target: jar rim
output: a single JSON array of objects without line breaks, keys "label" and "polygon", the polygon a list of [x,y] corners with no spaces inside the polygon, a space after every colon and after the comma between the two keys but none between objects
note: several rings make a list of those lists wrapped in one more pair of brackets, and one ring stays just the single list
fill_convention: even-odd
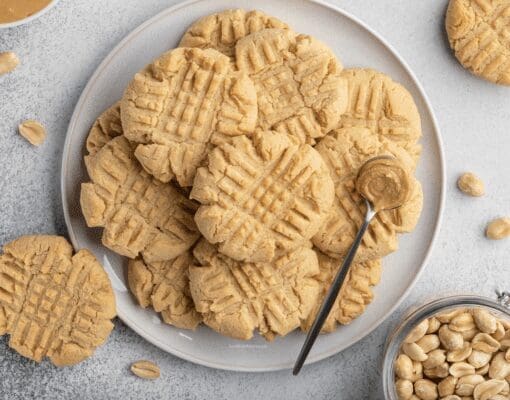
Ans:
[{"label": "jar rim", "polygon": [[410,312],[404,317],[387,338],[384,351],[382,372],[383,388],[385,399],[390,400],[397,400],[395,389],[394,364],[398,351],[403,340],[416,325],[423,320],[431,317],[441,312],[449,309],[465,307],[484,307],[510,318],[510,309],[491,298],[477,295],[451,295],[436,299],[426,303]]}]

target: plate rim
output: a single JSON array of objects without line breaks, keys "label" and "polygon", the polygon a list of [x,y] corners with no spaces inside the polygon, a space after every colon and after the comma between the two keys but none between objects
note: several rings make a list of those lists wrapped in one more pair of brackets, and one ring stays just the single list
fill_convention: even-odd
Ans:
[{"label": "plate rim", "polygon": [[[444,148],[440,127],[428,96],[419,80],[399,52],[381,35],[357,17],[339,7],[324,0],[301,0],[319,5],[350,20],[368,32],[386,48],[398,61],[411,79],[423,99],[424,107],[429,114],[437,142],[437,148],[440,165],[440,172],[441,182],[439,194],[439,205],[437,211],[437,219],[433,230],[432,237],[418,271],[404,292],[391,308],[361,334],[350,341],[340,350],[332,349],[309,357],[304,365],[309,365],[337,354],[365,338],[381,325],[402,303],[407,297],[421,276],[430,259],[439,234],[443,219],[446,199],[446,170]],[[69,205],[65,191],[65,179],[67,175],[67,161],[70,151],[71,135],[88,93],[100,74],[116,55],[122,49],[138,34],[156,21],[179,10],[207,0],[185,0],[163,10],[151,17],[129,32],[108,54],[98,66],[88,80],[74,108],[66,133],[61,162],[60,184],[62,205],[66,227],[74,248],[78,249],[76,236],[72,228]],[[189,362],[216,369],[241,372],[265,372],[283,370],[292,368],[292,364],[285,363],[262,367],[242,366],[212,362],[184,352],[176,348],[168,346],[149,334],[143,327],[139,326],[127,315],[121,310],[117,308],[117,316],[130,328],[150,343],[164,351]]]}]

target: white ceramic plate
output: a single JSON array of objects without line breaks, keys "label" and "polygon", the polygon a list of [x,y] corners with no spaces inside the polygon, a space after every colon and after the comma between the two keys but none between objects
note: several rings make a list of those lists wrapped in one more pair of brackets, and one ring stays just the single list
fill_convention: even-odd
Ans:
[{"label": "white ceramic plate", "polygon": [[363,315],[350,325],[318,339],[308,359],[308,363],[320,360],[339,352],[364,337],[379,325],[396,307],[412,287],[425,264],[440,223],[443,201],[445,177],[441,142],[437,125],[423,90],[405,63],[385,41],[356,18],[338,9],[318,1],[294,0],[291,13],[288,0],[193,0],[175,6],[157,15],[130,33],[108,56],[93,75],[78,102],[69,126],[63,157],[62,172],[62,191],[64,210],[70,236],[75,248],[90,248],[103,263],[111,278],[117,297],[118,314],[125,323],[150,342],[175,355],[193,362],[216,368],[243,371],[264,371],[291,368],[304,339],[304,333],[296,332],[269,343],[259,336],[248,342],[226,339],[204,326],[195,332],[179,330],[161,323],[157,315],[136,305],[126,288],[125,261],[101,245],[100,230],[87,229],[79,207],[79,184],[88,179],[82,160],[85,140],[90,127],[100,113],[121,97],[124,88],[136,72],[161,53],[176,45],[187,26],[199,17],[228,8],[260,9],[289,23],[296,31],[311,34],[328,44],[340,58],[345,66],[370,66],[385,72],[406,86],[414,96],[421,114],[423,130],[423,153],[418,170],[425,196],[425,205],[418,227],[413,233],[401,237],[400,250],[385,259],[382,280],[375,290],[375,300]]}]

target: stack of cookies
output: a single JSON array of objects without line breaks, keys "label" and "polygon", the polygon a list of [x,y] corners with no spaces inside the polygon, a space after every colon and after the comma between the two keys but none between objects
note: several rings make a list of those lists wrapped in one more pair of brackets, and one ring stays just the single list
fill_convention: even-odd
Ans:
[{"label": "stack of cookies", "polygon": [[166,323],[190,330],[203,323],[221,334],[238,339],[251,339],[255,330],[268,339],[310,326],[324,295],[350,245],[364,215],[364,204],[354,187],[358,168],[372,157],[387,154],[398,158],[409,169],[413,187],[412,194],[401,208],[380,213],[367,232],[354,265],[323,331],[328,332],[360,315],[373,298],[372,287],[380,280],[381,258],[397,249],[398,234],[413,231],[421,212],[423,195],[414,173],[420,154],[420,117],[410,93],[382,73],[367,69],[345,69],[331,50],[313,37],[296,33],[284,23],[259,11],[229,10],[200,19],[186,30],[179,47],[163,54],[134,76],[120,101],[98,117],[87,139],[85,162],[91,181],[81,185],[81,205],[88,227],[103,227],[102,242],[110,249],[130,259],[127,274],[130,288],[139,305],[159,312]]}]

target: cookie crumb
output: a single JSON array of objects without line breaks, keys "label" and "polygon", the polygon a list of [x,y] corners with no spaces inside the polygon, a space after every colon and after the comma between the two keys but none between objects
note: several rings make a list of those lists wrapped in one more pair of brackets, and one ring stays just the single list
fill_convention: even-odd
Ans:
[{"label": "cookie crumb", "polygon": [[44,127],[38,122],[34,120],[27,120],[20,124],[18,128],[20,135],[30,142],[33,146],[40,146],[45,140],[46,136],[46,132]]},{"label": "cookie crumb", "polygon": [[499,218],[494,220],[489,223],[486,230],[486,234],[487,238],[494,240],[498,240],[510,237],[510,217]]},{"label": "cookie crumb", "polygon": [[485,193],[485,189],[483,181],[478,177],[474,173],[468,172],[460,176],[457,182],[457,185],[460,190],[466,194],[475,197],[482,197]]},{"label": "cookie crumb", "polygon": [[2,75],[8,73],[12,71],[17,67],[19,63],[19,59],[15,53],[13,52],[3,52],[1,53],[0,54],[0,75]]}]

